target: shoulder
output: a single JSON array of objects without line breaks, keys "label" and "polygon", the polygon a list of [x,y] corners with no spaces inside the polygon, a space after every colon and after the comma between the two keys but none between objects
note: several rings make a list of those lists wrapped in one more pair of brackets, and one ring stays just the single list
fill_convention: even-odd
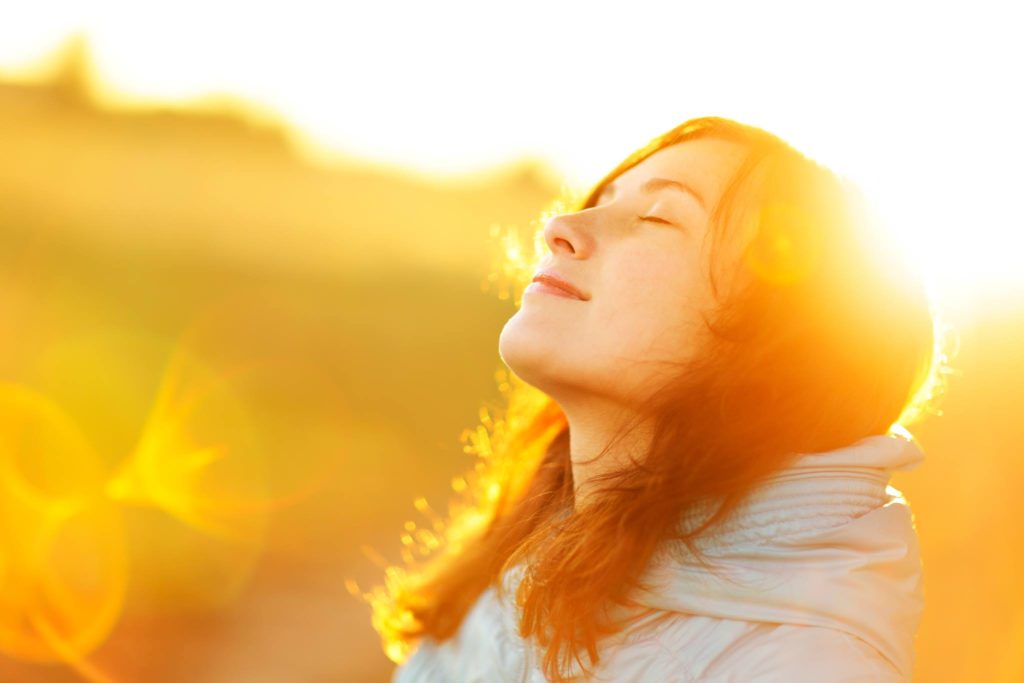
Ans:
[{"label": "shoulder", "polygon": [[837,629],[821,627],[781,624],[751,631],[749,636],[738,638],[719,653],[704,670],[699,680],[710,683],[745,682],[770,683],[806,683],[826,681],[833,683],[856,683],[860,682],[903,683],[907,680],[883,655],[865,641]]},{"label": "shoulder", "polygon": [[415,647],[408,659],[397,667],[392,674],[392,683],[490,683],[501,678],[495,678],[495,672],[508,672],[521,671],[525,665],[525,649],[517,634],[513,617],[502,601],[497,598],[494,587],[489,587],[483,591],[466,615],[455,634],[443,642],[425,636]]}]

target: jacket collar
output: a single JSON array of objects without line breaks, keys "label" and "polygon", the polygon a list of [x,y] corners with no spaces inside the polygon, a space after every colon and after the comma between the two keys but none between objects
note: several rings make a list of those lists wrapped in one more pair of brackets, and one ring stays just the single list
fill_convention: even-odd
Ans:
[{"label": "jacket collar", "polygon": [[[637,591],[636,599],[643,607],[731,619],[828,627],[842,630],[871,644],[909,679],[913,663],[914,639],[923,609],[922,574],[919,547],[910,507],[900,491],[888,484],[892,471],[915,468],[925,455],[907,431],[901,429],[890,434],[870,436],[842,449],[806,454],[764,482],[711,537],[697,542],[713,566],[711,572],[679,552],[681,545],[668,545],[655,557],[643,579],[649,589]],[[710,507],[690,514],[681,523],[691,525],[711,511]]]}]

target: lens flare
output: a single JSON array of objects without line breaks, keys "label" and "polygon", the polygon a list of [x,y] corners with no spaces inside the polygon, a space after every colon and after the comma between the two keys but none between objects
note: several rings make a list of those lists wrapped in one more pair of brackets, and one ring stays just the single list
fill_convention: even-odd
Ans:
[{"label": "lens flare", "polygon": [[108,637],[121,611],[126,590],[127,570],[123,529],[118,511],[102,495],[103,474],[95,453],[79,429],[59,407],[41,395],[19,385],[0,384],[0,546],[0,651],[12,657],[40,662],[64,661],[78,668],[88,667],[83,658]]}]

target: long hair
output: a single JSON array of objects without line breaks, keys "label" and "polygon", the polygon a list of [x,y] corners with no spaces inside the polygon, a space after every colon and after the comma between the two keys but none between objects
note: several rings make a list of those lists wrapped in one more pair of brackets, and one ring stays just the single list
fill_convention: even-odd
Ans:
[{"label": "long hair", "polygon": [[[802,454],[834,449],[918,420],[939,396],[943,354],[935,310],[924,287],[852,184],[761,129],[718,116],[687,120],[631,154],[592,189],[579,208],[590,208],[608,182],[664,147],[703,137],[740,142],[748,153],[710,215],[712,284],[719,306],[704,319],[708,340],[698,358],[665,374],[671,379],[655,390],[637,413],[651,418],[652,436],[642,456],[596,477],[598,486],[584,508],[574,511],[568,423],[558,405],[510,373],[501,384],[508,402],[505,416],[467,434],[480,459],[461,481],[466,503],[452,506],[450,518],[425,535],[437,550],[425,560],[387,569],[386,587],[373,595],[374,622],[392,659],[400,662],[423,636],[442,641],[452,636],[482,591],[492,586],[504,597],[503,575],[518,564],[526,568],[514,597],[521,613],[520,636],[532,639],[542,653],[542,668],[550,681],[569,681],[573,660],[590,673],[580,656],[586,651],[591,666],[598,664],[598,640],[626,627],[614,609],[630,605],[630,591],[641,586],[644,569],[667,540],[678,542],[699,562],[702,556],[695,541],[725,521],[761,481]],[[682,530],[679,520],[711,500],[718,505],[702,524]],[[724,258],[736,240],[746,240],[737,260]],[[622,428],[613,443],[633,432],[636,422]]]}]

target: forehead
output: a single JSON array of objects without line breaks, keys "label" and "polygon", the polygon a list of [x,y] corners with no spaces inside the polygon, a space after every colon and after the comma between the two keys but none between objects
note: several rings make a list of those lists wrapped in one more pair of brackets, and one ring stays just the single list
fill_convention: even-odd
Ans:
[{"label": "forehead", "polygon": [[714,204],[726,185],[738,169],[747,153],[746,147],[740,143],[712,138],[701,138],[674,144],[657,151],[613,180],[616,187],[637,187],[645,180],[652,177],[661,177],[684,182],[695,189],[710,205]]}]

